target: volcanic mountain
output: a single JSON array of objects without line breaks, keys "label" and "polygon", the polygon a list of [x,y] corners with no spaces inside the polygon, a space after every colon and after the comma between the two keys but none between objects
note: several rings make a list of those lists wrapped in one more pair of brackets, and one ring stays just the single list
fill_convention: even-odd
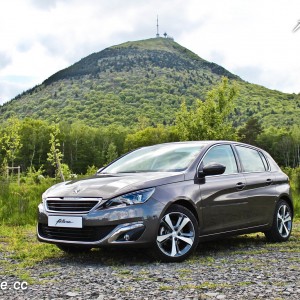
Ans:
[{"label": "volcanic mountain", "polygon": [[236,81],[239,92],[233,117],[235,125],[240,125],[250,117],[255,116],[263,121],[263,125],[286,126],[296,124],[300,125],[300,96],[271,90],[264,87],[248,83],[217,64],[204,60],[194,53],[168,38],[154,38],[145,40],[123,43],[92,54],[82,59],[71,66],[56,73],[47,79],[41,84],[23,93],[0,107],[0,122],[13,115],[23,118],[28,117],[54,121],[58,119],[70,122],[81,120],[87,124],[95,126],[115,123],[125,126],[134,126],[140,118],[147,118],[152,125],[161,124],[171,124],[174,120],[174,116],[184,99],[189,106],[197,99],[205,100],[206,93],[214,85],[220,82],[222,76],[226,76],[232,81]]}]

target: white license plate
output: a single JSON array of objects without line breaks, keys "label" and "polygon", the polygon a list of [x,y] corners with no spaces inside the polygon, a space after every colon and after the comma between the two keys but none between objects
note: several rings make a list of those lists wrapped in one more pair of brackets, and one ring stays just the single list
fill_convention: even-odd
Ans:
[{"label": "white license plate", "polygon": [[77,228],[82,228],[82,217],[64,216],[49,216],[48,219],[48,226],[55,227],[60,227]]}]

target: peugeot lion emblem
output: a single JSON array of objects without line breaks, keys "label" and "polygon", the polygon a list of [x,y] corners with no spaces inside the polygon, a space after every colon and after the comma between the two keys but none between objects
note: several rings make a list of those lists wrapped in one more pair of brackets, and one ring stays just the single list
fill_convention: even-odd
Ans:
[{"label": "peugeot lion emblem", "polygon": [[78,194],[80,190],[78,187],[77,189],[75,188],[73,192],[76,194]]}]

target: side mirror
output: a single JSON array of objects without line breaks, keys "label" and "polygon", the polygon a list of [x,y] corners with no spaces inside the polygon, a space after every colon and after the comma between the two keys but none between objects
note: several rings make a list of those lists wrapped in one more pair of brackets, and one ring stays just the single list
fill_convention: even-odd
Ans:
[{"label": "side mirror", "polygon": [[200,170],[198,172],[198,177],[201,178],[205,177],[206,176],[216,175],[220,175],[224,173],[226,168],[227,167],[219,163],[218,163],[213,162],[206,165]]}]

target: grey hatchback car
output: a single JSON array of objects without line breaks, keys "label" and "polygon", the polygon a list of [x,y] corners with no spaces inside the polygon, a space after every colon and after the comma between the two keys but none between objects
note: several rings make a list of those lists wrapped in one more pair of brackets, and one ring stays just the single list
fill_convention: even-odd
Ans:
[{"label": "grey hatchback car", "polygon": [[255,232],[263,232],[269,241],[280,242],[288,240],[292,231],[293,207],[288,176],[284,174],[268,153],[256,147],[236,142],[224,141],[194,141],[162,144],[140,148],[121,157],[99,171],[91,178],[60,183],[53,186],[44,193],[39,208],[37,232],[39,241],[53,243],[66,252],[86,251],[94,247],[133,245],[151,247],[153,253],[160,260],[175,262],[184,260],[193,252],[199,241],[220,237]]}]

